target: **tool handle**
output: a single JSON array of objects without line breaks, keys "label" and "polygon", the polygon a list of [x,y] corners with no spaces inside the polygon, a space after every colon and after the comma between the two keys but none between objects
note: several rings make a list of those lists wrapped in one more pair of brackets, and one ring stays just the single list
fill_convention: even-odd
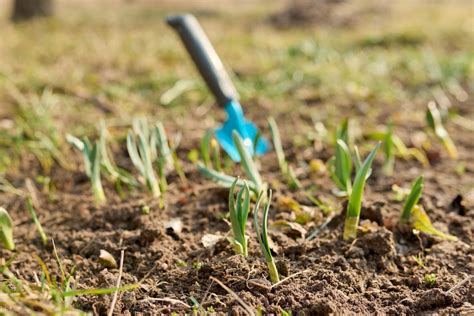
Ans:
[{"label": "tool handle", "polygon": [[175,29],[179,35],[187,50],[205,81],[208,87],[214,95],[219,105],[224,107],[229,101],[238,99],[238,94],[233,84],[222,63],[209,40],[195,17],[189,13],[188,14],[173,16],[167,18],[167,23]]}]

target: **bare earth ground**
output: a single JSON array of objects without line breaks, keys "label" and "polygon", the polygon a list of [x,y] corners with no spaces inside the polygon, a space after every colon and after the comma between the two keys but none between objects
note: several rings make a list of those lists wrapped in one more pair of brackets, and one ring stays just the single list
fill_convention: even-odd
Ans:
[{"label": "bare earth ground", "polygon": [[[250,306],[275,314],[290,310],[296,315],[364,313],[418,314],[423,313],[454,314],[473,314],[473,293],[474,143],[472,130],[448,122],[447,127],[461,155],[457,161],[450,160],[439,144],[432,139],[432,148],[427,152],[431,165],[425,168],[418,161],[397,159],[394,176],[388,177],[381,173],[382,157],[378,155],[365,191],[362,218],[366,225],[354,242],[342,241],[345,201],[330,193],[334,186],[327,173],[312,172],[309,163],[316,158],[326,162],[333,154],[332,145],[318,142],[313,126],[314,119],[332,127],[349,115],[363,132],[357,140],[364,157],[374,142],[367,139],[366,134],[393,119],[396,133],[410,146],[416,145],[416,134],[424,130],[423,110],[429,95],[430,82],[421,84],[411,75],[393,79],[392,84],[381,88],[374,82],[357,83],[355,88],[333,79],[335,87],[324,86],[325,79],[303,75],[301,86],[273,88],[270,79],[259,96],[257,77],[273,75],[270,68],[276,64],[293,74],[298,67],[318,73],[317,64],[301,62],[310,54],[304,48],[285,61],[273,54],[290,43],[300,43],[310,32],[299,30],[277,35],[257,18],[259,30],[248,39],[237,30],[241,25],[233,25],[228,39],[222,34],[212,34],[239,79],[238,87],[243,90],[246,113],[269,135],[266,118],[273,114],[281,130],[285,151],[305,189],[328,205],[337,215],[324,226],[328,216],[301,192],[289,190],[285,184],[273,152],[259,159],[261,174],[275,191],[270,216],[270,235],[280,272],[287,280],[272,287],[252,228],[249,222],[250,247],[248,260],[234,254],[232,248],[224,239],[211,247],[205,247],[201,239],[208,234],[227,236],[230,227],[226,218],[228,191],[203,178],[188,158],[188,152],[197,147],[204,131],[224,118],[199,86],[170,107],[157,106],[161,92],[179,78],[197,78],[190,63],[179,64],[185,56],[172,34],[163,35],[162,44],[150,44],[146,40],[161,36],[147,27],[160,23],[139,19],[145,14],[133,5],[128,13],[137,20],[123,22],[126,32],[121,35],[116,18],[107,16],[104,22],[92,17],[99,30],[89,36],[77,35],[92,41],[76,47],[59,28],[74,29],[86,19],[76,15],[74,22],[56,21],[38,25],[40,29],[52,31],[56,36],[47,35],[34,53],[17,50],[28,45],[20,40],[41,32],[27,26],[8,30],[1,51],[11,60],[0,68],[0,84],[4,84],[1,119],[14,121],[14,99],[9,91],[12,82],[26,95],[38,93],[47,86],[60,96],[59,104],[65,108],[53,110],[53,119],[60,131],[92,135],[97,116],[108,118],[117,136],[113,151],[115,159],[122,167],[132,170],[123,140],[133,113],[146,113],[151,120],[162,120],[170,136],[182,133],[178,156],[182,161],[187,180],[183,181],[174,172],[168,176],[169,190],[166,194],[164,211],[145,191],[135,190],[121,200],[111,184],[106,182],[107,206],[96,207],[78,154],[65,148],[73,170],[65,170],[55,162],[50,170],[51,186],[47,191],[38,178],[46,173],[32,152],[23,151],[16,162],[5,170],[4,177],[16,187],[23,189],[25,178],[35,179],[39,200],[38,215],[49,237],[53,240],[66,271],[76,267],[74,282],[77,289],[115,287],[119,270],[104,268],[98,261],[99,250],[106,249],[119,261],[121,249],[125,252],[122,284],[141,283],[138,289],[120,294],[115,312],[121,314],[149,314],[190,313],[196,301],[206,310],[236,314],[245,313],[234,294]],[[42,272],[34,253],[45,262],[51,274],[61,275],[51,246],[42,246],[21,198],[11,193],[0,193],[0,205],[8,209],[15,223],[15,253],[0,249],[0,258],[14,258],[9,269],[28,282]],[[392,184],[407,188],[419,174],[425,175],[425,188],[421,202],[437,228],[458,237],[460,241],[452,242],[422,234],[418,237],[396,228],[402,202],[395,201]],[[464,43],[445,48],[436,35],[424,34],[420,44],[388,44],[386,56],[397,54],[399,45],[415,45],[414,52],[427,46],[442,51],[440,58],[453,58],[467,49]],[[468,96],[460,101],[449,94],[453,111],[472,122],[474,115],[471,66],[459,79]],[[277,220],[295,221],[295,213],[284,200],[294,198],[313,218],[298,231],[271,226]],[[77,297],[74,307],[97,314],[107,314],[113,295]],[[102,95],[110,113],[63,91],[83,91],[88,95]],[[210,34],[223,21],[218,17],[203,18]],[[166,227],[171,219],[182,220],[182,230],[177,232]],[[321,225],[320,235],[309,241],[300,237],[303,230],[308,235]],[[284,42],[266,45],[262,40],[266,35]],[[30,58],[22,65],[12,49]],[[240,51],[223,49],[231,41]],[[409,97],[391,96],[398,90],[406,92]],[[227,292],[215,279],[229,287],[235,294]],[[426,281],[429,274],[435,274],[435,283]],[[74,74],[75,62],[85,62]],[[142,214],[143,206],[150,206],[150,214]],[[422,255],[423,266],[416,262],[414,257]],[[240,168],[233,166],[232,175],[240,174]],[[459,35],[448,28],[439,27],[447,33]],[[73,46],[56,45],[61,39]],[[249,54],[254,60],[244,59],[241,54]],[[91,26],[85,26],[84,33],[91,32]],[[298,80],[292,74],[289,85]],[[91,58],[82,57],[90,49]],[[341,38],[351,37],[342,30]],[[371,47],[360,54],[371,54]],[[158,10],[156,18],[166,14]],[[68,52],[72,57],[59,57]],[[25,74],[15,74],[17,68]]]}]

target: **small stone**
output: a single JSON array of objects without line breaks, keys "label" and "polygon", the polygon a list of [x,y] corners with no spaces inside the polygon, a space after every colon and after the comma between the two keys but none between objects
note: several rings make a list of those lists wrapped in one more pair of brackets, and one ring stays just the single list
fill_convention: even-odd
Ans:
[{"label": "small stone", "polygon": [[99,261],[104,267],[111,268],[117,268],[118,266],[116,261],[112,255],[108,252],[106,250],[102,250],[101,248],[99,256]]}]

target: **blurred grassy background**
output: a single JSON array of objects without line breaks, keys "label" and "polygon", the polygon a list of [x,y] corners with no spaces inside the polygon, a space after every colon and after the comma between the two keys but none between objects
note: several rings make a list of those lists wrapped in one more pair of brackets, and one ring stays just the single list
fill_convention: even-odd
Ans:
[{"label": "blurred grassy background", "polygon": [[[153,1],[149,0],[119,1],[57,1],[55,17],[17,24],[9,22],[9,1],[0,0],[0,119],[5,133],[17,135],[23,131],[14,130],[19,114],[19,104],[24,103],[22,112],[35,111],[51,120],[61,136],[64,132],[81,133],[95,126],[100,116],[118,124],[128,124],[134,114],[145,113],[180,124],[189,119],[200,119],[198,130],[213,126],[212,99],[175,34],[163,21],[166,15],[177,12],[188,11],[196,14],[225,64],[232,73],[244,104],[248,104],[253,115],[264,118],[270,114],[304,111],[314,104],[323,104],[327,111],[357,107],[361,111],[369,105],[381,108],[412,109],[432,98],[432,90],[439,87],[451,97],[463,101],[472,93],[474,72],[473,26],[474,20],[471,1],[347,1],[337,6],[335,15],[313,23],[281,28],[269,22],[269,17],[285,9],[287,1],[203,1]],[[42,98],[45,91],[53,93]]]}]

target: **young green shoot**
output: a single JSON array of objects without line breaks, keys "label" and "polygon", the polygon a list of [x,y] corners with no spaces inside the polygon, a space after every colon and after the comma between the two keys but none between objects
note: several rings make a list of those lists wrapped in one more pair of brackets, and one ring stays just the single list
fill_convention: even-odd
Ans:
[{"label": "young green shoot", "polygon": [[212,155],[212,159],[214,166],[215,170],[220,171],[222,171],[222,165],[220,153],[220,148],[216,139],[214,138],[212,138],[210,143]]},{"label": "young green shoot", "polygon": [[11,218],[6,210],[2,207],[0,207],[0,244],[2,244],[4,248],[11,251],[15,249],[15,246],[13,238],[13,224]]},{"label": "young green shoot", "polygon": [[242,167],[258,192],[265,190],[266,186],[263,182],[261,178],[260,174],[253,160],[245,147],[242,139],[235,129],[232,134],[233,140],[236,146],[238,151],[241,158],[241,163]]},{"label": "young green shoot", "polygon": [[31,197],[26,198],[26,204],[28,211],[30,214],[43,244],[43,245],[47,245],[48,243],[48,239],[44,230],[39,220],[35,211]]},{"label": "young green shoot", "polygon": [[205,167],[209,168],[211,167],[211,163],[210,146],[211,140],[213,136],[214,132],[213,128],[206,131],[206,132],[200,143],[200,148],[201,158]]},{"label": "young green shoot", "polygon": [[[147,187],[153,197],[157,198],[161,196],[161,190],[154,171],[152,161],[153,163],[154,148],[151,141],[150,133],[146,133],[147,129],[134,127],[134,132],[130,131],[127,136],[127,149],[133,164],[144,179]],[[156,151],[155,156],[156,158]]]},{"label": "young green shoot", "polygon": [[357,172],[352,187],[352,191],[350,195],[346,215],[343,235],[343,239],[347,240],[356,238],[357,234],[357,230],[359,222],[364,189],[368,174],[370,170],[373,161],[380,146],[380,141],[367,157],[361,167]]},{"label": "young green shoot", "polygon": [[335,155],[329,162],[329,172],[332,179],[341,193],[341,195],[350,195],[352,190],[351,186],[351,182],[352,164],[351,155],[349,149],[347,145],[342,139],[338,139],[336,143],[336,148]]},{"label": "young green shoot", "polygon": [[300,183],[296,177],[294,170],[288,163],[286,160],[282,144],[279,130],[276,122],[274,118],[270,117],[268,121],[272,138],[272,143],[273,143],[281,173],[284,175],[287,180],[288,185],[293,189],[296,189],[301,187]]},{"label": "young green shoot", "polygon": [[129,185],[137,185],[135,178],[126,171],[118,167],[110,156],[107,146],[108,131],[104,121],[101,120],[99,130],[99,142],[101,163],[103,170],[109,176],[110,180],[116,184],[117,189],[119,189],[122,182]]},{"label": "young green shoot", "polygon": [[[271,189],[268,189],[266,193],[266,199],[264,196],[264,191],[260,191],[255,207],[253,211],[254,215],[254,226],[256,234],[267,264],[269,271],[271,282],[275,284],[280,281],[280,279],[270,247],[269,242],[267,231],[268,223],[268,212],[270,207],[272,195]],[[263,216],[261,226],[259,223],[258,216],[259,212],[260,204],[264,199],[266,200],[265,204],[263,208]]]},{"label": "young green shoot", "polygon": [[92,189],[96,202],[99,206],[105,204],[106,200],[105,194],[102,186],[100,173],[101,165],[101,155],[99,142],[96,142],[93,146],[87,137],[81,140],[73,136],[68,134],[66,137],[67,141],[77,149],[82,152],[85,168],[86,174],[91,181]]},{"label": "young green shoot", "polygon": [[[359,151],[358,146],[355,145],[354,148],[354,162],[356,174],[359,171],[362,166],[362,160],[360,156],[360,152]],[[372,168],[370,168],[366,176],[366,179],[368,179],[372,173]]]},{"label": "young green shoot", "polygon": [[229,201],[228,203],[229,207],[230,219],[233,233],[233,237],[231,239],[234,246],[234,250],[236,254],[241,254],[245,257],[249,256],[248,255],[248,249],[247,245],[248,241],[248,236],[245,235],[246,229],[246,224],[247,220],[250,210],[250,193],[249,188],[246,181],[244,181],[244,185],[239,191],[235,198],[235,189],[237,185],[238,179],[236,179],[233,183],[230,189],[229,194]]},{"label": "young green shoot", "polygon": [[457,149],[455,145],[444,126],[442,120],[441,115],[435,102],[432,101],[428,103],[426,114],[426,120],[427,124],[433,131],[436,136],[441,142],[447,151],[449,156],[453,159],[458,159],[458,153]]},{"label": "young green shoot", "polygon": [[385,174],[389,176],[393,174],[395,161],[393,143],[393,128],[392,123],[387,124],[387,129],[384,136],[384,142],[383,144],[384,154],[385,162],[384,160],[383,170]]},{"label": "young green shoot", "polygon": [[411,190],[405,202],[401,213],[400,220],[401,223],[405,224],[410,222],[413,209],[417,204],[421,196],[423,190],[424,184],[424,180],[423,176],[419,176],[415,181],[412,186]]},{"label": "young green shoot", "polygon": [[162,122],[156,121],[154,129],[156,146],[157,146],[160,157],[161,164],[163,164],[163,168],[165,168],[165,170],[169,170],[173,169],[174,164],[172,154],[169,143],[167,135]]},{"label": "young green shoot", "polygon": [[217,171],[222,172],[222,163],[220,153],[220,149],[217,140],[213,137],[215,130],[213,129],[208,129],[205,134],[201,141],[200,148],[201,154],[201,158],[203,162],[205,167],[209,168],[213,168]]},{"label": "young green shoot", "polygon": [[424,233],[430,235],[436,236],[448,240],[455,241],[458,239],[456,237],[449,234],[444,233],[437,229],[432,225],[431,221],[426,212],[422,206],[417,204],[422,193],[424,184],[422,175],[415,180],[412,186],[411,190],[406,200],[401,213],[400,219],[400,223],[404,225],[410,225],[413,229]]}]

